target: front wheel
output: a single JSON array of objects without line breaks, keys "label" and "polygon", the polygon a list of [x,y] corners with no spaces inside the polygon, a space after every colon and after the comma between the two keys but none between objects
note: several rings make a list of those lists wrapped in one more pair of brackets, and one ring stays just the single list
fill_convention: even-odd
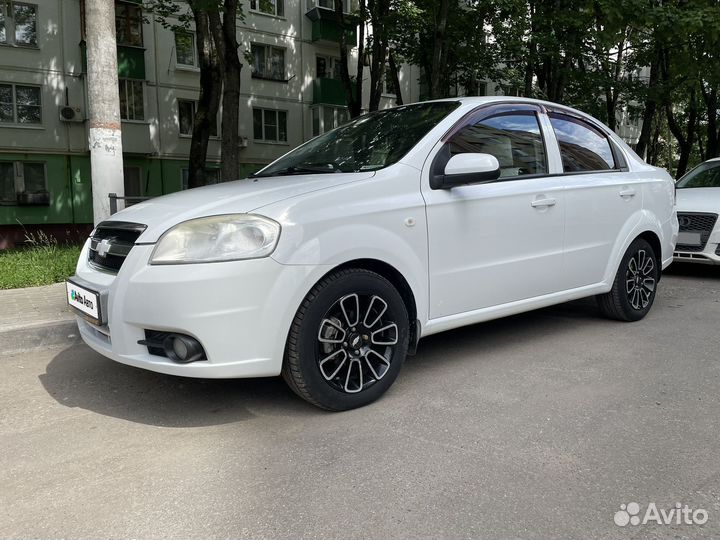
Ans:
[{"label": "front wheel", "polygon": [[660,271],[653,248],[645,239],[638,238],[630,245],[621,262],[610,292],[597,296],[598,304],[603,314],[610,318],[623,321],[637,321],[645,317],[651,308],[655,298]]},{"label": "front wheel", "polygon": [[360,407],[376,400],[390,387],[398,375],[408,349],[409,329],[408,313],[402,298],[392,284],[379,274],[363,269],[346,269],[334,272],[321,280],[307,295],[297,312],[289,333],[282,375],[293,391],[312,404],[328,410],[339,411]]}]

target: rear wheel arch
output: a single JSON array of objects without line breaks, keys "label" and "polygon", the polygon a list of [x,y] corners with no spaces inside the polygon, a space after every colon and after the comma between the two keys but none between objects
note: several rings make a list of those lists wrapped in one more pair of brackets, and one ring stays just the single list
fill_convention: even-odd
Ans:
[{"label": "rear wheel arch", "polygon": [[641,238],[645,240],[649,243],[653,250],[655,255],[655,261],[659,270],[659,274],[658,281],[660,281],[662,274],[662,245],[659,237],[654,231],[646,230],[638,235],[633,241],[634,242],[636,238]]}]

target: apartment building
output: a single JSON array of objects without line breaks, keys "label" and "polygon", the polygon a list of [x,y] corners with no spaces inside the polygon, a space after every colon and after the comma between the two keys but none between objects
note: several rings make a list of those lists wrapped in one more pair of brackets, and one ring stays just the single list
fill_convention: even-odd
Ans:
[{"label": "apartment building", "polygon": [[[84,0],[30,0],[21,2],[0,0],[0,249],[24,238],[24,232],[40,226],[60,238],[79,228],[83,233],[92,221],[90,165],[86,118],[87,104],[83,6]],[[347,118],[343,88],[339,79],[339,47],[340,29],[330,0],[245,0],[243,7],[246,19],[238,24],[238,38],[244,55],[253,62],[242,69],[240,125],[242,176],[256,170],[309,138],[342,124]],[[155,196],[187,188],[187,167],[194,112],[199,93],[199,75],[193,30],[175,32],[162,26],[151,14],[143,13],[140,0],[116,0],[116,18],[119,84],[126,196]],[[406,103],[419,100],[419,68],[412,66],[401,67],[401,89]],[[208,149],[208,173],[217,175],[220,158],[219,118]],[[394,106],[395,96],[391,92],[383,95],[381,107]]]}]

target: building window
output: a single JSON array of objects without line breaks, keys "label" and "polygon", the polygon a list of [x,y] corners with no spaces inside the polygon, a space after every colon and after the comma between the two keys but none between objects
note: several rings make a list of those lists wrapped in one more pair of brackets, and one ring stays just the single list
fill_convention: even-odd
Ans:
[{"label": "building window", "polygon": [[[135,166],[123,166],[124,190],[124,195],[128,197],[140,197],[142,192],[142,171],[141,167]],[[125,205],[126,207],[136,203],[138,201],[125,201]]]},{"label": "building window", "polygon": [[262,13],[282,17],[284,16],[284,0],[250,0],[250,10]]},{"label": "building window", "polygon": [[312,122],[313,136],[316,136],[336,128],[346,123],[349,119],[349,115],[346,107],[335,107],[324,105],[311,108],[312,114]]},{"label": "building window", "polygon": [[267,109],[253,108],[253,132],[255,140],[274,142],[287,142],[287,112]]},{"label": "building window", "polygon": [[252,44],[251,49],[253,60],[253,67],[252,76],[255,78],[267,79],[279,81],[286,81],[285,72],[285,49],[276,47],[258,44]]},{"label": "building window", "polygon": [[8,203],[15,203],[36,204],[40,202],[47,205],[48,201],[45,162],[2,161],[0,165],[0,201]]},{"label": "building window", "polygon": [[[179,132],[181,136],[191,137],[193,132],[194,124],[194,119],[196,111],[196,101],[190,100],[178,99],[178,112]],[[214,137],[218,137],[217,121],[211,122],[210,131],[210,136]]]},{"label": "building window", "polygon": [[42,123],[41,88],[37,86],[28,86],[4,83],[0,83],[0,123],[5,123],[37,125]]},{"label": "building window", "polygon": [[195,38],[193,34],[184,32],[175,32],[175,40],[176,64],[182,66],[197,67],[196,57]]},{"label": "building window", "polygon": [[37,5],[18,2],[9,2],[0,0],[0,43],[19,46],[32,47],[37,47]]},{"label": "building window", "polygon": [[144,120],[144,109],[143,86],[143,82],[139,80],[123,79],[119,79],[120,108],[122,120]]},{"label": "building window", "polygon": [[115,5],[116,39],[117,45],[132,46],[143,46],[142,25],[142,13],[141,6],[135,3],[118,1]]},{"label": "building window", "polygon": [[[216,184],[220,182],[220,170],[216,168],[205,168],[205,179],[206,185],[212,184]],[[181,173],[182,189],[184,190],[188,189],[189,183],[189,168],[182,168]]]},{"label": "building window", "polygon": [[316,58],[316,74],[317,78],[329,78],[340,79],[340,59],[335,57],[319,55]]},{"label": "building window", "polygon": [[[326,9],[335,10],[334,0],[316,0],[316,6]],[[343,0],[343,13],[349,13],[355,9],[356,9],[356,4],[355,0]]]}]

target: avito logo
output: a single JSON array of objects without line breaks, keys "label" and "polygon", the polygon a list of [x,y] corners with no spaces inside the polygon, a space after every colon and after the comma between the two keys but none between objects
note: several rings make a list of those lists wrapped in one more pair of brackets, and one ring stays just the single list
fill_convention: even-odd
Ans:
[{"label": "avito logo", "polygon": [[641,508],[639,504],[635,502],[629,503],[620,505],[620,510],[614,514],[614,521],[616,525],[623,527],[629,524],[633,526],[642,525],[649,523],[654,523],[660,525],[668,525],[672,524],[681,525],[703,525],[708,521],[709,517],[708,512],[703,509],[692,509],[686,504],[676,503],[674,508],[667,509],[661,508],[659,510],[655,502],[650,502],[641,518]]}]

